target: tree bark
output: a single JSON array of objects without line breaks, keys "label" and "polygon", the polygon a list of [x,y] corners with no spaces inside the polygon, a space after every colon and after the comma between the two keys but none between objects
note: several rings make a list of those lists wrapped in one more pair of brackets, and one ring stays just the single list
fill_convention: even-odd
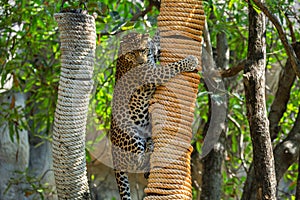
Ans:
[{"label": "tree bark", "polygon": [[[293,127],[286,138],[276,146],[273,152],[275,161],[276,179],[278,183],[282,177],[289,167],[297,160],[299,152],[300,142],[300,117],[298,115]],[[296,76],[291,66],[289,58],[288,59],[282,76],[281,77],[278,85],[278,89],[271,107],[271,110],[269,114],[270,128],[270,135],[274,139],[280,130],[278,124],[284,113],[290,96],[290,91]],[[247,175],[247,179],[244,186],[242,200],[253,200],[255,195],[253,191],[256,186],[256,182],[254,178],[254,172],[252,164]],[[295,52],[297,52],[297,57],[300,58],[300,43],[294,43],[293,46]],[[300,112],[300,107],[298,112]]]},{"label": "tree bark", "polygon": [[[277,183],[281,179],[284,174],[293,163],[296,162],[299,155],[300,145],[300,114],[298,114],[296,120],[292,129],[286,138],[276,146],[273,152],[275,161],[276,179]],[[245,200],[254,200],[255,198],[255,193],[253,188],[256,188],[256,182],[253,168],[252,164],[247,175],[247,179],[245,183],[243,197],[240,199]],[[300,113],[300,106],[299,109],[298,113]]]},{"label": "tree bark", "polygon": [[200,199],[203,200],[216,200],[221,199],[221,195],[222,175],[222,166],[224,154],[224,134],[221,134],[221,136],[219,139],[218,143],[214,145],[214,149],[203,159],[203,167],[202,186],[202,190]]},{"label": "tree bark", "polygon": [[247,59],[249,61],[244,70],[244,82],[248,122],[249,120],[250,131],[253,147],[253,156],[255,178],[257,183],[255,190],[256,190],[256,199],[276,199],[276,183],[274,161],[270,136],[269,131],[269,123],[267,117],[265,98],[265,76],[266,54],[265,31],[265,17],[262,13],[258,14],[249,3],[249,28],[248,51]]}]

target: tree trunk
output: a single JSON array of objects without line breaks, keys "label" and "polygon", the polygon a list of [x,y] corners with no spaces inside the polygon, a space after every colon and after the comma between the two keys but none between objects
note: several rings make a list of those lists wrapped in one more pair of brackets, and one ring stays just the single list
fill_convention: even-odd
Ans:
[{"label": "tree trunk", "polygon": [[202,187],[201,195],[200,199],[203,200],[217,200],[221,199],[222,185],[222,166],[224,155],[224,132],[222,132],[218,142],[214,145],[214,149],[203,159],[203,166]]},{"label": "tree trunk", "polygon": [[[219,77],[207,77],[203,77],[206,84],[214,84],[211,87],[207,86],[207,88],[214,88],[214,92],[208,89],[208,91],[214,93],[212,95],[223,96],[217,100],[222,99],[222,103],[220,106],[220,102],[216,102],[215,103],[216,99],[210,97],[210,109],[209,120],[206,125],[212,126],[211,122],[214,121],[221,124],[218,124],[222,127],[218,130],[221,133],[212,133],[215,136],[219,137],[217,142],[213,146],[212,150],[208,154],[203,160],[203,167],[202,186],[201,199],[205,199],[214,200],[221,199],[222,177],[222,165],[224,158],[224,148],[226,129],[227,125],[226,121],[221,119],[222,121],[214,118],[212,112],[218,113],[218,116],[227,116],[227,97],[220,93],[220,91],[224,91],[226,90],[222,81],[222,84],[220,84]],[[221,33],[217,35],[217,67],[223,69],[227,68],[229,60],[229,54],[227,41],[225,33]],[[203,50],[203,56],[207,55],[209,58],[203,58],[203,66],[208,66],[212,69],[204,69],[209,71],[216,70],[212,55],[204,53],[205,50]],[[208,128],[205,128],[206,135],[211,133],[207,132]],[[211,59],[208,63],[204,63],[207,59]],[[219,80],[216,82],[216,78]]]},{"label": "tree trunk", "polygon": [[248,50],[248,54],[247,58],[249,62],[245,67],[244,72],[244,82],[248,122],[249,120],[250,131],[253,147],[253,156],[255,178],[257,182],[255,190],[256,192],[256,199],[276,199],[276,182],[274,162],[270,135],[269,132],[269,123],[267,118],[265,98],[265,76],[266,54],[265,31],[265,17],[262,13],[258,14],[249,3],[249,29]]},{"label": "tree trunk", "polygon": [[[300,143],[299,139],[300,125],[300,118],[299,113],[292,128],[288,135],[283,141],[276,145],[273,152],[275,161],[276,179],[278,183],[283,175],[292,164],[297,160],[298,156]],[[278,124],[284,113],[286,109],[290,94],[290,91],[296,76],[291,66],[289,58],[288,59],[283,73],[279,81],[278,88],[273,102],[271,108],[269,115],[270,129],[270,133],[271,137],[275,138],[280,129]],[[242,199],[247,200],[254,199],[254,193],[252,188],[255,188],[256,183],[254,177],[254,171],[252,166],[247,175],[247,179],[244,188],[244,193]],[[297,52],[297,57],[300,58],[300,43],[295,43],[293,46],[295,52]]]}]

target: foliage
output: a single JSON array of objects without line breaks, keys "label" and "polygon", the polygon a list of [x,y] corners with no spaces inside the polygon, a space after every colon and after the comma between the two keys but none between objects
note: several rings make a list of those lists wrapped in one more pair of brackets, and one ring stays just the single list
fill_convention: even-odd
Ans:
[{"label": "foliage", "polygon": [[[49,134],[51,124],[53,120],[54,105],[56,100],[59,66],[58,57],[59,59],[59,47],[57,30],[56,25],[53,21],[53,15],[56,9],[54,2],[32,1],[1,1],[0,6],[1,17],[0,26],[0,39],[1,47],[0,51],[1,63],[0,74],[3,82],[10,73],[14,77],[13,87],[13,91],[28,94],[28,100],[24,112],[19,112],[20,116],[15,117],[20,118],[24,115],[28,118],[29,130],[33,133],[44,131],[46,135]],[[15,109],[12,105],[11,109]]]},{"label": "foliage", "polygon": [[[5,0],[0,2],[0,79],[2,87],[8,78],[12,75],[13,79],[12,89],[8,93],[14,96],[14,93],[21,93],[26,95],[26,106],[22,109],[14,103],[14,98],[8,99],[8,102],[0,102],[0,126],[4,125],[9,127],[11,139],[13,140],[20,130],[25,129],[29,131],[30,137],[37,137],[41,139],[41,143],[33,145],[38,146],[46,140],[51,140],[51,135],[58,87],[60,64],[60,49],[58,28],[53,15],[60,11],[61,4],[53,0],[41,1],[43,0],[19,0],[11,1]],[[110,105],[114,83],[114,68],[118,47],[118,41],[121,33],[130,29],[134,29],[143,32],[155,25],[155,21],[158,11],[153,8],[148,15],[129,21],[134,15],[148,6],[149,2],[136,1],[132,2],[115,0],[111,1],[102,1],[90,0],[87,5],[89,14],[99,15],[96,19],[97,39],[97,48],[94,83],[95,81],[95,86],[91,101],[90,114],[92,119],[87,130],[91,132],[95,129],[106,133],[109,128],[111,111]],[[69,1],[63,6],[77,8],[80,6],[77,1]],[[24,171],[22,182],[26,183],[30,185],[31,177]],[[36,192],[42,195],[43,191],[38,189],[31,192]],[[98,137],[96,142],[102,139],[102,137]]]},{"label": "foliage", "polygon": [[[58,28],[53,15],[60,10],[60,4],[53,0],[19,0],[11,1],[5,0],[0,2],[0,79],[2,85],[10,73],[14,78],[12,92],[18,92],[27,94],[26,108],[22,109],[14,105],[14,100],[0,105],[0,125],[7,120],[12,136],[22,129],[28,129],[31,136],[37,135],[42,138],[47,139],[51,138],[51,129],[54,118],[54,113],[58,87],[60,63],[60,49]],[[95,72],[95,86],[91,101],[90,114],[91,118],[89,126],[91,133],[95,129],[104,133],[108,133],[110,122],[112,93],[114,84],[115,63],[117,55],[119,37],[122,32],[133,29],[143,32],[151,32],[156,26],[157,9],[153,8],[147,15],[131,20],[135,15],[149,5],[149,1],[129,1],[107,0],[100,1],[90,0],[87,4],[89,14],[96,13],[97,45]],[[242,74],[230,79],[228,90],[229,99],[228,130],[226,137],[226,155],[223,170],[223,178],[222,199],[228,199],[237,198],[241,196],[246,173],[252,160],[252,148],[249,133],[249,126],[247,121],[242,83]],[[247,1],[230,0],[226,3],[208,0],[203,2],[207,18],[213,47],[216,47],[216,37],[219,32],[225,32],[228,39],[230,51],[230,67],[234,66],[240,61],[246,58],[247,52],[248,23],[247,14]],[[268,20],[266,33],[267,47],[267,73],[271,73],[271,69],[276,65],[284,67],[287,57],[276,31]],[[274,144],[280,142],[290,131],[298,111],[299,103],[299,83],[293,86],[287,112],[281,120],[281,131]],[[195,118],[199,120],[195,138],[197,150],[201,150],[203,124],[208,121],[208,96],[202,84],[199,88]],[[272,12],[279,18],[288,34],[291,30],[286,26],[288,17],[296,16],[296,12],[293,6],[296,1],[282,1],[276,2],[269,0],[267,4]],[[295,183],[296,179],[297,163],[286,172],[285,180]],[[275,95],[267,89],[267,109],[269,109]],[[78,1],[71,1],[63,7],[78,7]],[[299,41],[300,33],[295,30],[295,36]],[[296,19],[290,23],[294,25],[300,22]],[[32,178],[28,180],[29,175],[23,180],[31,182]],[[294,191],[294,184],[287,190]],[[22,124],[18,124],[19,119],[23,119]],[[44,192],[37,189],[34,192]],[[288,35],[291,42],[290,34]]]},{"label": "foliage", "polygon": [[[243,88],[239,85],[243,83],[241,74],[230,79],[228,90],[229,97],[228,130],[226,137],[226,149],[223,176],[223,198],[228,199],[240,197],[242,191],[246,173],[252,160],[252,152],[251,139],[249,133],[249,126],[247,121]],[[208,20],[208,25],[213,47],[216,47],[216,36],[221,31],[226,33],[228,40],[230,52],[230,66],[233,67],[241,60],[246,59],[247,49],[247,37],[248,32],[247,5],[246,1],[231,0],[227,3],[211,1],[205,2],[205,10]],[[267,75],[273,76],[275,70],[282,70],[287,59],[287,55],[276,31],[268,19],[267,21],[267,29],[266,33],[267,49]],[[290,19],[297,19],[296,11],[293,6],[297,2],[292,1],[281,1],[274,3],[274,1],[267,1],[268,6],[274,15],[278,17],[284,29],[288,34],[289,42],[291,42],[291,29],[286,25],[290,20],[292,25],[299,24],[299,21]],[[299,102],[299,85],[298,83],[292,87],[290,100],[288,104],[287,109],[280,123],[281,129],[280,133],[274,144],[275,145],[286,137],[293,125],[298,112]],[[295,183],[297,176],[293,175],[297,172],[297,167],[291,167],[286,174],[284,178],[291,180]],[[269,110],[274,98],[274,93],[269,89],[266,96],[267,106],[267,110]],[[299,34],[296,30],[295,35],[299,42]],[[289,192],[284,191],[290,195],[293,189],[289,187]],[[286,196],[281,199],[287,199],[290,197]],[[275,75],[272,79],[279,79]],[[280,65],[279,69],[274,67]]]}]

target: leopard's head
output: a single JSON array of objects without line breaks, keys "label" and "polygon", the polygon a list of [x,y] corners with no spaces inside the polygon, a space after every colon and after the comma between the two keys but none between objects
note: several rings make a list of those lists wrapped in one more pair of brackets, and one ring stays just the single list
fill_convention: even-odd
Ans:
[{"label": "leopard's head", "polygon": [[131,32],[123,37],[120,44],[120,51],[119,49],[116,71],[116,80],[117,80],[121,77],[127,72],[131,69],[146,63],[148,59],[149,51],[149,35],[147,34],[140,34],[135,32]]},{"label": "leopard's head", "polygon": [[124,74],[133,68],[146,63],[147,61],[148,49],[144,49],[142,50],[134,50],[125,54],[118,58],[117,62],[116,75],[116,80],[120,79]]}]

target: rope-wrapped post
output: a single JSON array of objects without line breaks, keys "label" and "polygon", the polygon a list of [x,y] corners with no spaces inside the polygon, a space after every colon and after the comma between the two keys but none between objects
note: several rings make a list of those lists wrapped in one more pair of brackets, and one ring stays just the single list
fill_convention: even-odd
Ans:
[{"label": "rope-wrapped post", "polygon": [[[194,109],[200,80],[200,76],[196,73],[183,73],[175,77],[165,84],[157,88],[153,98],[151,106],[149,110],[152,116],[152,137],[154,145],[154,151],[151,156],[150,163],[151,165],[150,174],[145,192],[148,196],[144,200],[161,199],[159,200],[180,199],[192,199],[192,186],[190,164],[190,157],[193,149],[191,145],[192,133],[192,124],[194,117]],[[205,19],[201,0],[162,0],[161,5],[160,14],[158,18],[158,25],[160,33],[161,55],[161,60],[162,65],[182,59],[189,55],[193,55],[197,57],[200,64],[197,70],[201,70],[201,37]]]},{"label": "rope-wrapped post", "polygon": [[95,20],[92,16],[81,13],[59,13],[54,16],[58,24],[60,33],[61,51],[61,71],[58,92],[58,97],[55,115],[53,137],[53,165],[57,192],[59,199],[90,199],[90,195],[86,171],[85,137],[87,114],[90,94],[93,84],[93,80],[92,82],[96,42]]}]

